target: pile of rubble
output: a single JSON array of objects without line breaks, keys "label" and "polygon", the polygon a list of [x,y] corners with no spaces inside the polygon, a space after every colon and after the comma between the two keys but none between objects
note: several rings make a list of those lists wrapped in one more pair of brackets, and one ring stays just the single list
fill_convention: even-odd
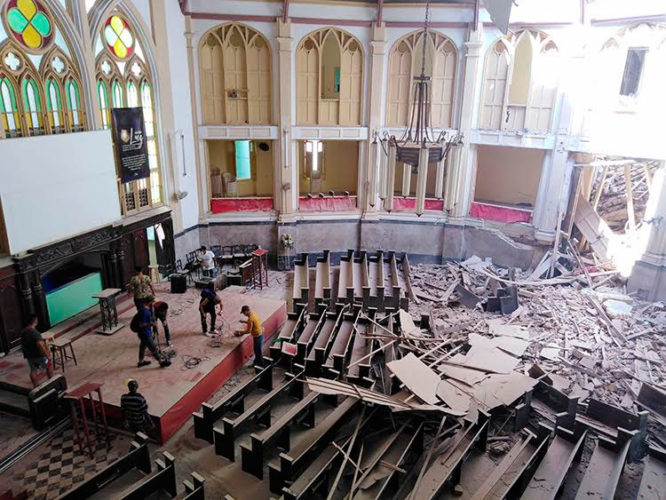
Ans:
[{"label": "pile of rubble", "polygon": [[[434,338],[446,338],[449,342],[470,344],[472,353],[478,345],[493,344],[501,353],[516,356],[512,369],[525,374],[536,365],[552,382],[554,387],[584,403],[589,397],[630,410],[641,409],[636,403],[643,383],[666,390],[665,366],[666,305],[662,303],[643,303],[626,294],[621,281],[613,271],[572,272],[550,279],[533,279],[533,272],[519,272],[495,267],[490,262],[474,257],[466,261],[439,266],[412,266],[412,286],[416,299],[410,312],[428,315]],[[497,295],[498,289],[516,288],[519,305],[509,314],[504,315],[484,310],[484,306]],[[416,342],[419,349],[428,349],[429,341]],[[503,356],[493,354],[492,360],[499,363]]]}]

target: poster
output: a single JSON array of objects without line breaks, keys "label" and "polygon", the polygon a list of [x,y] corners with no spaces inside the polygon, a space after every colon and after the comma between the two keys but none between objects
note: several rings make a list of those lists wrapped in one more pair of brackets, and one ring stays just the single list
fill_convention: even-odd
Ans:
[{"label": "poster", "polygon": [[113,128],[114,138],[121,175],[122,183],[130,182],[135,180],[149,177],[150,173],[149,162],[145,137],[145,128],[142,108],[138,107],[131,108],[112,108]]}]

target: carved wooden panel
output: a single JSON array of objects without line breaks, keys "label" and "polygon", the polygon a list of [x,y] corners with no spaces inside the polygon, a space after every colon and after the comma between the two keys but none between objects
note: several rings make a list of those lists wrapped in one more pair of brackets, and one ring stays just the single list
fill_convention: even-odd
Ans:
[{"label": "carved wooden panel", "polygon": [[21,340],[20,334],[23,324],[19,293],[15,285],[15,278],[11,277],[0,281],[0,349],[5,352],[19,345]]},{"label": "carved wooden panel", "polygon": [[302,124],[317,124],[317,112],[319,97],[319,52],[313,44],[304,43],[297,51],[297,123]]}]

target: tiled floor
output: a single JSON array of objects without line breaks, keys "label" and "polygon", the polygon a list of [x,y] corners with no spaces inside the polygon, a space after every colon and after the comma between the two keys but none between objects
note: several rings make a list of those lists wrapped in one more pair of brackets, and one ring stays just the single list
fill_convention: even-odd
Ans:
[{"label": "tiled floor", "polygon": [[105,444],[103,432],[99,437],[101,442],[92,458],[86,453],[81,452],[74,440],[73,429],[69,428],[32,452],[17,465],[12,468],[0,477],[0,483],[10,487],[15,494],[26,491],[29,498],[40,499],[48,499],[55,498],[70,489],[78,483],[90,477],[124,454],[129,450],[130,437],[121,434],[109,433],[110,442],[108,448]]}]

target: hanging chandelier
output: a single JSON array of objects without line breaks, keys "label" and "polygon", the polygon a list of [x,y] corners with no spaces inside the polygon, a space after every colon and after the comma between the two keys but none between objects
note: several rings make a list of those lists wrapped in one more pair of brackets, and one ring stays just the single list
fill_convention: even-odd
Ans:
[{"label": "hanging chandelier", "polygon": [[446,131],[442,130],[435,136],[431,121],[431,76],[426,74],[426,64],[427,46],[429,42],[430,0],[427,0],[423,30],[420,36],[421,46],[421,63],[420,74],[414,77],[413,99],[407,126],[399,139],[394,135],[390,136],[385,132],[381,141],[376,132],[373,142],[374,147],[380,141],[384,155],[380,158],[380,196],[384,201],[385,209],[390,212],[393,208],[395,169],[396,162],[404,163],[405,168],[411,167],[412,171],[417,174],[416,201],[416,213],[420,216],[424,211],[428,164],[444,162],[453,144],[461,144],[461,135],[447,137]]}]

